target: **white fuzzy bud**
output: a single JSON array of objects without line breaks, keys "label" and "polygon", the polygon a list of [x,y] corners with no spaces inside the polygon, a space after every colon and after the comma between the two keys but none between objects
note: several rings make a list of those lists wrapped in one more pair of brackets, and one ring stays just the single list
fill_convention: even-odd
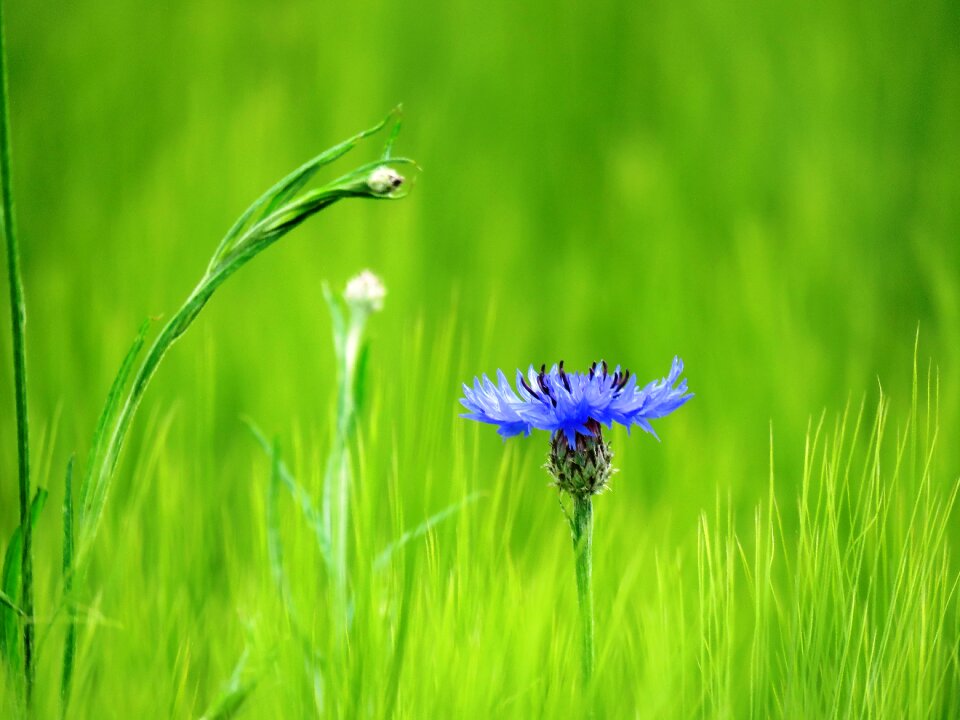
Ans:
[{"label": "white fuzzy bud", "polygon": [[367,185],[371,192],[377,195],[389,195],[403,184],[405,178],[392,168],[384,165],[377,168],[371,172],[367,180]]},{"label": "white fuzzy bud", "polygon": [[381,280],[375,274],[368,270],[364,270],[348,282],[344,294],[345,301],[352,306],[369,312],[382,310],[386,290]]}]

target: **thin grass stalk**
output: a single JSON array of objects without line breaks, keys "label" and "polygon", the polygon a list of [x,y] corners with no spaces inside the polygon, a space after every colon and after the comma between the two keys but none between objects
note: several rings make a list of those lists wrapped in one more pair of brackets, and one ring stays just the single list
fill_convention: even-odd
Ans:
[{"label": "thin grass stalk", "polygon": [[593,673],[595,652],[594,647],[594,626],[592,580],[592,550],[593,512],[591,495],[576,495],[572,498],[574,502],[573,515],[570,521],[575,555],[576,578],[582,634],[581,640],[582,648],[582,673],[585,686],[590,684]]},{"label": "thin grass stalk", "polygon": [[333,578],[335,623],[344,634],[348,630],[351,616],[350,577],[348,546],[350,522],[350,499],[352,483],[352,470],[350,462],[350,443],[355,426],[360,387],[358,380],[362,376],[367,353],[364,332],[370,314],[380,309],[384,290],[379,280],[369,273],[362,273],[351,283],[368,276],[375,285],[376,297],[357,296],[351,295],[349,285],[343,296],[343,303],[324,285],[324,293],[332,318],[334,346],[338,364],[337,389],[337,415],[333,441],[327,466],[323,492],[323,516],[326,534],[330,539],[330,570]]},{"label": "thin grass stalk", "polygon": [[341,340],[338,398],[338,415],[335,445],[331,458],[334,464],[335,481],[336,511],[331,535],[337,594],[337,605],[346,628],[348,618],[349,576],[347,550],[350,506],[349,502],[352,474],[348,453],[348,445],[355,414],[355,372],[359,346],[362,336],[365,317],[358,322],[351,317],[346,337]]},{"label": "thin grass stalk", "polygon": [[32,531],[30,519],[30,472],[25,335],[26,315],[14,210],[11,168],[11,147],[8,99],[8,80],[3,2],[0,2],[0,171],[2,191],[3,225],[7,248],[8,271],[12,327],[16,414],[17,420],[19,513],[22,532],[21,577],[21,597],[24,674],[24,697],[26,708],[30,709],[34,677],[33,656],[33,596]]},{"label": "thin grass stalk", "polygon": [[397,626],[394,637],[393,650],[383,703],[383,711],[380,716],[386,720],[393,717],[398,697],[401,675],[403,669],[412,609],[414,583],[414,572],[413,561],[408,559],[404,565],[403,576],[403,589],[398,610]]},{"label": "thin grass stalk", "polygon": [[[131,388],[109,440],[100,470],[101,475],[110,476],[115,470],[119,455],[133,416],[148,386],[167,351],[186,331],[219,286],[257,254],[281,237],[283,233],[268,233],[254,243],[248,245],[228,262],[222,263],[206,273],[178,311],[164,327],[154,342],[135,377]],[[317,211],[344,197],[329,189],[317,203]]]},{"label": "thin grass stalk", "polygon": [[67,717],[74,665],[77,629],[73,594],[74,514],[72,484],[74,461],[72,457],[68,465],[65,481],[65,493],[63,505],[63,551],[62,560],[63,594],[66,604],[67,622],[61,678],[61,718]]}]

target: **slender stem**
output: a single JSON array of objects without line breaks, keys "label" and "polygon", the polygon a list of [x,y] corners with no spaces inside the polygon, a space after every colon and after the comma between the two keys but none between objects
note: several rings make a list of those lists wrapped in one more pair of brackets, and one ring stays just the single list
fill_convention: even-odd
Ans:
[{"label": "slender stem", "polygon": [[591,577],[592,573],[592,539],[593,523],[592,500],[590,495],[580,496],[573,496],[574,509],[571,525],[576,562],[576,576],[582,631],[582,667],[584,683],[589,684],[593,673],[594,661],[594,632],[593,601]]},{"label": "slender stem", "polygon": [[63,508],[63,548],[62,561],[63,593],[67,606],[68,623],[66,631],[61,678],[61,698],[60,717],[67,718],[76,646],[76,635],[77,627],[73,594],[74,512],[72,486],[74,461],[72,457],[67,467]]},{"label": "slender stem", "polygon": [[25,704],[30,709],[34,675],[33,664],[33,584],[32,561],[32,530],[29,516],[30,487],[29,439],[25,345],[25,305],[20,268],[19,249],[16,234],[10,158],[11,154],[6,50],[2,3],[0,1],[0,171],[2,182],[3,228],[6,237],[12,325],[19,468],[19,505],[22,536],[21,577],[21,606],[24,614],[23,625],[24,670],[25,680]]},{"label": "slender stem", "polygon": [[332,458],[336,475],[336,516],[333,520],[335,525],[331,540],[336,580],[337,610],[343,631],[349,630],[350,576],[348,562],[348,552],[350,497],[352,478],[349,454],[349,443],[355,420],[356,410],[356,399],[355,394],[357,365],[367,314],[351,308],[348,326],[344,337],[338,341],[341,348],[341,365],[339,378],[337,432]]},{"label": "slender stem", "polygon": [[337,450],[337,515],[335,519],[336,527],[332,548],[335,565],[336,581],[336,608],[341,629],[345,635],[349,627],[349,577],[347,543],[348,544],[350,475],[345,442],[342,438],[336,442],[341,446]]}]

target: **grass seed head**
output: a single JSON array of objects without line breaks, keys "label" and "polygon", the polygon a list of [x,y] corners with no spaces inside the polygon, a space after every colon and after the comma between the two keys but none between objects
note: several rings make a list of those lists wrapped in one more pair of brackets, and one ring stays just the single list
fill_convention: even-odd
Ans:
[{"label": "grass seed head", "polygon": [[372,171],[366,181],[367,186],[374,195],[381,196],[387,196],[391,195],[401,187],[405,183],[405,178],[392,168],[383,164]]}]

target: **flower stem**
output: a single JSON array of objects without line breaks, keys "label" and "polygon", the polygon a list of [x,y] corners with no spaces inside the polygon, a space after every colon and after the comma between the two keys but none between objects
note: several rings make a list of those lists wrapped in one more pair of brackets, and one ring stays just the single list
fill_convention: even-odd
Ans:
[{"label": "flower stem", "polygon": [[334,323],[334,343],[338,361],[338,391],[336,433],[328,464],[328,476],[325,480],[324,516],[331,547],[331,570],[334,580],[334,600],[335,623],[344,638],[350,625],[350,571],[348,560],[349,519],[352,476],[349,453],[349,443],[356,419],[357,399],[357,372],[364,341],[363,336],[369,310],[349,306],[349,318],[344,318],[342,305],[325,290]]},{"label": "flower stem", "polygon": [[591,495],[573,495],[574,509],[571,525],[576,564],[576,576],[582,631],[582,671],[585,685],[589,684],[592,676],[594,663],[594,634],[593,601],[591,578],[592,572],[592,539],[593,523],[592,500]]},{"label": "flower stem", "polygon": [[21,577],[21,607],[23,611],[24,689],[25,703],[29,711],[33,686],[33,602],[32,531],[30,517],[30,484],[29,439],[25,345],[25,305],[20,267],[19,250],[16,233],[10,160],[11,151],[5,35],[2,6],[0,1],[0,173],[2,180],[3,231],[6,238],[12,327],[18,447],[20,525],[22,534]]}]

